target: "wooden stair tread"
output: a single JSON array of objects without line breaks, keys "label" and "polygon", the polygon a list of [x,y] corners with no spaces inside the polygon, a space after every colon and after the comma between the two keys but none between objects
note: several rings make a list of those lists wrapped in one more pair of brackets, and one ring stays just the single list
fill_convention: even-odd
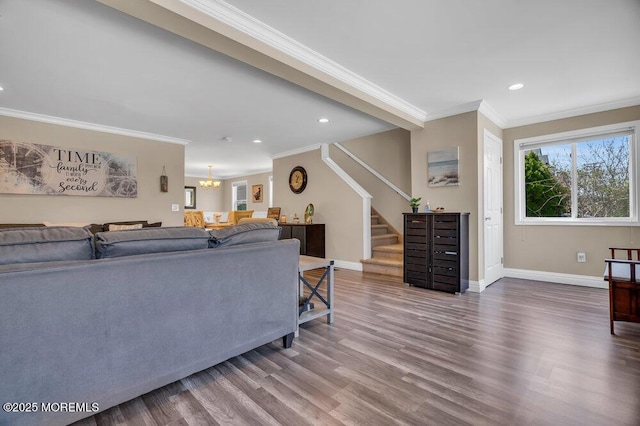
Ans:
[{"label": "wooden stair tread", "polygon": [[371,264],[375,264],[387,266],[396,266],[402,268],[403,266],[403,261],[394,260],[392,259],[387,259],[371,258],[369,259],[363,259],[362,258],[361,263]]},{"label": "wooden stair tread", "polygon": [[403,253],[403,245],[401,244],[392,244],[390,245],[382,245],[374,247],[373,250],[378,251],[384,252]]},{"label": "wooden stair tread", "polygon": [[378,239],[395,238],[393,237],[397,238],[399,236],[396,234],[383,234],[381,235],[376,235],[371,237],[372,241],[374,239]]},{"label": "wooden stair tread", "polygon": [[385,219],[372,208],[371,223],[371,237],[372,259],[361,260],[364,272],[390,276],[403,277],[404,265],[403,246],[401,243],[401,236],[387,223]]}]

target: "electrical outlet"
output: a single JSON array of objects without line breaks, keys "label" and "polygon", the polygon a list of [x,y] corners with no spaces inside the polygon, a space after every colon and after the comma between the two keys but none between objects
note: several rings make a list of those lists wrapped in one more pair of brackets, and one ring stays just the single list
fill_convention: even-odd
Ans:
[{"label": "electrical outlet", "polygon": [[577,262],[581,263],[585,263],[586,261],[586,253],[584,252],[577,252]]},{"label": "electrical outlet", "polygon": [[179,204],[173,204],[172,203],[171,208],[173,212],[177,212],[181,209],[180,208]]}]

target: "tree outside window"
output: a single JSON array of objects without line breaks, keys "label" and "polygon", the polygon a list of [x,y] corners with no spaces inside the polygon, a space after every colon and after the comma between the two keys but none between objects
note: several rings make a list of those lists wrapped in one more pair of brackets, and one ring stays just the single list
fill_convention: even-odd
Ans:
[{"label": "tree outside window", "polygon": [[632,127],[626,130],[567,140],[557,140],[553,142],[524,143],[520,145],[521,166],[524,170],[521,183],[524,194],[524,217],[528,220],[538,218],[556,218],[560,220],[621,219],[634,219],[632,178],[635,164],[633,154],[635,132]]}]

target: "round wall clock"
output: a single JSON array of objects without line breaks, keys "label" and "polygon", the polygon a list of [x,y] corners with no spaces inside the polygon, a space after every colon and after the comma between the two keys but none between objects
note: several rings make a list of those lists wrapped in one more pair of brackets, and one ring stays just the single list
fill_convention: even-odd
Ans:
[{"label": "round wall clock", "polygon": [[295,166],[291,171],[289,178],[289,184],[291,191],[297,194],[303,192],[306,187],[307,183],[307,173],[305,169],[300,166]]}]

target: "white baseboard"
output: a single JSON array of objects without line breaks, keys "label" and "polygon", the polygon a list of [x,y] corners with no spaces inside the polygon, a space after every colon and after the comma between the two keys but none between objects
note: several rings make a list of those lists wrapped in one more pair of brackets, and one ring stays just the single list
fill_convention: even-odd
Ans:
[{"label": "white baseboard", "polygon": [[359,262],[354,262],[338,260],[334,260],[334,265],[336,268],[340,268],[357,271],[363,271],[363,265]]},{"label": "white baseboard", "polygon": [[505,268],[504,273],[506,277],[542,281],[587,287],[599,288],[608,289],[608,282],[601,277],[586,276],[551,272],[528,270]]},{"label": "white baseboard", "polygon": [[476,281],[469,280],[469,287],[467,291],[471,292],[480,293],[486,289],[485,281],[484,280]]}]

